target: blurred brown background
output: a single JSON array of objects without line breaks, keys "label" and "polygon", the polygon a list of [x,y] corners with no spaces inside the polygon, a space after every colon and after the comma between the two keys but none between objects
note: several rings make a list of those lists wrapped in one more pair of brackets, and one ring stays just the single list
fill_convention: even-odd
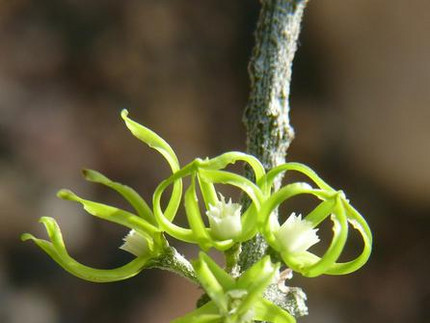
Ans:
[{"label": "blurred brown background", "polygon": [[[127,106],[132,117],[156,131],[174,147],[183,164],[195,157],[213,156],[228,150],[244,150],[245,133],[241,118],[248,94],[247,63],[253,43],[253,34],[259,7],[258,0],[162,1],[0,0],[0,321],[5,323],[124,322],[163,323],[190,310],[201,291],[168,273],[151,270],[125,282],[102,284],[84,282],[67,274],[31,243],[20,243],[18,234],[28,231],[44,236],[42,226],[36,222],[41,215],[53,216],[60,222],[71,253],[84,263],[100,267],[113,267],[125,262],[130,258],[117,249],[125,230],[85,215],[79,206],[56,199],[55,192],[62,187],[70,188],[87,197],[115,204],[121,201],[115,194],[81,179],[79,170],[84,167],[98,169],[112,178],[135,187],[148,199],[157,183],[169,173],[164,161],[131,136],[119,118],[120,109]],[[298,322],[322,323],[395,322],[429,322],[429,279],[430,111],[430,2],[422,0],[398,1],[311,1],[308,7],[293,75],[291,119],[296,130],[296,138],[289,152],[289,159],[309,164],[336,187],[343,188],[355,206],[365,214],[375,234],[374,253],[369,263],[360,271],[345,277],[294,278],[292,285],[303,286],[308,294],[310,315]]]}]

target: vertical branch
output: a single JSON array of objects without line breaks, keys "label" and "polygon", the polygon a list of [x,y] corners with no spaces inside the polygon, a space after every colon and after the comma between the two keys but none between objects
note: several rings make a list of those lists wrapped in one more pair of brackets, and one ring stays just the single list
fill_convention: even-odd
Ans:
[{"label": "vertical branch", "polygon": [[[244,114],[244,121],[247,131],[247,144],[248,152],[258,158],[267,170],[285,162],[288,148],[294,137],[294,132],[289,119],[289,99],[292,68],[292,63],[297,47],[297,43],[302,17],[307,0],[260,0],[262,5],[255,35],[255,44],[249,66],[249,71],[251,86],[249,101]],[[266,251],[267,245],[262,237],[258,236],[256,238],[244,244],[239,266],[244,270],[260,259]],[[278,189],[281,183],[281,177],[275,181],[275,189]]]}]

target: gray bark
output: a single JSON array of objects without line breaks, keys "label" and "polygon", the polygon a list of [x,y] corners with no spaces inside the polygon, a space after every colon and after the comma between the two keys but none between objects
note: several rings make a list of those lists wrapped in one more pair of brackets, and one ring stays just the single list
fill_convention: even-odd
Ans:
[{"label": "gray bark", "polygon": [[[249,66],[251,85],[249,101],[244,114],[244,121],[247,131],[247,148],[249,153],[257,157],[262,163],[266,170],[286,162],[287,150],[294,137],[294,131],[291,125],[289,116],[290,108],[289,101],[293,59],[297,49],[297,43],[302,19],[307,0],[261,0],[261,9],[255,36],[255,44]],[[296,316],[307,315],[307,308],[305,302],[306,296],[300,288],[286,288],[292,292],[286,292],[274,284],[266,292],[265,297]],[[266,242],[260,234],[243,245],[239,260],[239,268],[243,272],[270,251]],[[276,179],[274,185],[275,190],[280,188],[282,177]],[[252,178],[251,172],[247,172],[247,177]]]},{"label": "gray bark", "polygon": [[[297,42],[304,10],[308,0],[261,0],[261,10],[255,34],[255,44],[249,64],[249,72],[251,85],[249,101],[244,114],[244,121],[247,131],[247,148],[249,153],[257,157],[262,163],[264,167],[268,170],[278,165],[285,163],[287,150],[294,137],[294,131],[289,118],[289,100],[293,58],[297,49]],[[244,271],[262,257],[267,251],[267,245],[260,235],[244,244],[239,264]],[[275,189],[278,189],[281,183],[281,177],[275,181]]]}]

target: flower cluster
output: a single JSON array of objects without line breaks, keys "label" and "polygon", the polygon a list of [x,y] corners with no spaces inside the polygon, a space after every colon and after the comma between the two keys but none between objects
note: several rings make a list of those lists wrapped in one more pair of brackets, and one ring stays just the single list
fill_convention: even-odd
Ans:
[{"label": "flower cluster", "polygon": [[237,279],[235,279],[221,268],[208,256],[202,252],[199,257],[193,264],[199,281],[211,300],[194,311],[174,321],[173,323],[206,322],[249,323],[254,322],[254,320],[272,322],[295,322],[294,317],[287,312],[261,296],[268,285],[272,283],[278,274],[280,265],[272,263],[268,255],[263,258],[246,271]]},{"label": "flower cluster", "polygon": [[[129,263],[116,269],[95,269],[79,263],[69,255],[64,244],[59,226],[53,218],[44,217],[40,220],[46,227],[50,241],[37,238],[30,234],[22,234],[22,240],[32,240],[67,271],[83,279],[98,282],[116,281],[134,276],[145,268],[156,265],[166,254],[172,254],[167,238],[171,237],[189,243],[197,244],[202,251],[189,270],[193,272],[193,280],[202,286],[211,300],[201,307],[175,322],[252,322],[256,320],[271,322],[295,322],[294,318],[284,309],[272,303],[263,296],[267,286],[274,284],[282,264],[308,278],[324,274],[337,275],[346,274],[356,270],[365,264],[371,252],[372,236],[366,221],[350,204],[343,192],[332,188],[307,166],[297,163],[287,163],[266,171],[258,159],[248,154],[237,152],[228,152],[214,158],[196,159],[182,168],[171,146],[155,133],[129,118],[127,110],[123,110],[121,115],[127,127],[133,135],[163,156],[172,170],[172,174],[160,183],[154,192],[151,206],[132,188],[116,182],[93,170],[84,170],[83,175],[89,181],[104,185],[116,191],[132,205],[134,212],[84,199],[69,190],[62,190],[57,194],[60,198],[80,203],[87,212],[96,217],[122,225],[130,229],[121,248],[137,257]],[[219,267],[205,252],[212,248],[227,253],[257,235],[261,235],[267,242],[283,263],[275,262],[267,255],[245,271],[239,271],[238,278]],[[314,209],[306,214],[292,214],[282,223],[278,220],[285,215],[278,216],[279,206],[300,195],[313,196],[319,201]],[[346,243],[350,225],[359,232],[363,240],[363,250],[356,258],[346,262],[338,261]],[[320,241],[317,232],[320,224],[327,218],[333,223],[333,236],[325,251],[318,255],[309,249]],[[274,181],[287,172],[297,172],[306,177],[308,181],[288,183],[275,192]],[[241,192],[247,203],[233,202],[230,197],[225,197],[218,191],[221,185],[230,186]],[[247,165],[253,172],[253,181],[226,168],[237,161]],[[174,222],[183,202],[187,225],[182,226]],[[184,190],[184,178],[190,181]],[[167,190],[169,195],[163,198]]]}]

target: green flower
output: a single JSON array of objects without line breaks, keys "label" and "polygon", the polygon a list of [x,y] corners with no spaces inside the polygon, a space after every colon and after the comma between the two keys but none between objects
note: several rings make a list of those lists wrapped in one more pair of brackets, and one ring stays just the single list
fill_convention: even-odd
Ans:
[{"label": "green flower", "polygon": [[[60,228],[54,219],[49,217],[43,217],[39,220],[46,228],[50,241],[37,238],[30,234],[26,233],[21,236],[23,241],[32,240],[60,265],[67,271],[80,278],[95,282],[107,282],[121,280],[131,277],[137,274],[149,264],[150,260],[156,258],[165,253],[168,247],[168,242],[164,237],[153,215],[152,210],[141,196],[133,189],[125,185],[115,182],[95,170],[84,170],[83,174],[86,180],[104,185],[116,191],[129,202],[134,209],[134,213],[123,210],[119,208],[84,199],[69,190],[62,190],[57,193],[60,198],[80,203],[88,213],[94,216],[129,228],[130,232],[124,239],[124,243],[120,248],[133,254],[136,258],[124,266],[113,269],[98,269],[86,266],[73,259],[67,251]],[[121,115],[130,131],[140,140],[159,152],[168,162],[173,172],[179,169],[179,164],[176,156],[170,146],[160,137],[152,131],[130,119],[127,111],[123,110]],[[182,195],[182,184],[179,180],[174,185],[171,202],[168,206],[168,210],[174,210],[178,208],[177,199]]]},{"label": "green flower", "polygon": [[236,279],[232,277],[221,268],[206,254],[201,252],[198,259],[193,264],[197,277],[199,281],[211,300],[206,304],[186,315],[173,321],[173,323],[197,323],[201,322],[214,323],[250,323],[256,320],[261,321],[280,323],[286,323],[295,322],[295,319],[289,313],[267,300],[263,298],[263,294],[268,285],[272,283],[279,274],[279,264],[273,265],[267,255]]},{"label": "green flower", "polygon": [[39,221],[44,224],[51,241],[39,239],[30,234],[26,233],[21,236],[23,241],[32,240],[63,268],[70,273],[82,279],[94,282],[110,282],[122,280],[133,277],[141,271],[154,254],[149,253],[145,253],[123,266],[113,269],[98,269],[87,266],[80,263],[71,257],[68,253],[64,243],[60,228],[54,219],[49,217],[42,217]]},{"label": "green flower", "polygon": [[[74,193],[68,190],[62,190],[57,194],[60,198],[81,203],[86,211],[93,216],[122,225],[129,228],[133,232],[129,238],[124,238],[128,241],[121,248],[136,255],[136,258],[126,265],[115,269],[97,269],[86,266],[78,262],[69,255],[63,240],[61,231],[58,225],[54,219],[49,217],[42,217],[40,222],[45,225],[50,241],[37,238],[30,234],[22,234],[22,240],[32,240],[67,271],[80,278],[95,282],[107,282],[121,280],[131,277],[139,273],[146,265],[149,260],[159,256],[168,245],[155,223],[153,218],[150,224],[145,218],[153,215],[145,213],[148,211],[141,200],[138,204],[140,206],[136,213],[144,212],[140,216],[115,207],[92,201],[81,198]],[[129,200],[136,202],[141,199],[134,190],[121,184],[110,181],[108,178],[94,171],[88,170],[84,172],[89,180],[102,182],[116,189],[118,192]]]},{"label": "green flower", "polygon": [[[153,196],[154,215],[163,231],[175,238],[190,243],[197,243],[204,251],[212,247],[221,250],[227,250],[236,243],[245,241],[253,237],[257,232],[258,214],[263,197],[261,190],[257,185],[244,177],[225,170],[228,165],[240,161],[244,161],[253,168],[256,178],[262,178],[265,173],[260,163],[252,156],[237,152],[229,152],[212,159],[196,159],[159,184]],[[177,214],[176,210],[163,209],[161,202],[163,194],[168,187],[187,177],[190,178],[190,183],[184,195],[183,201],[188,224],[189,227],[183,227],[173,223]],[[239,203],[225,202],[225,198],[217,193],[215,184],[221,184],[233,186],[239,189],[249,197],[252,203],[242,212]],[[210,226],[205,225],[205,218],[202,214],[197,191],[200,191]],[[181,197],[177,196],[177,201],[179,205]]]},{"label": "green flower", "polygon": [[[298,182],[286,185],[266,199],[261,208],[260,217],[261,231],[271,247],[278,251],[287,266],[305,276],[314,277],[323,274],[339,275],[353,272],[365,264],[371,252],[372,238],[371,232],[365,220],[349,203],[342,191],[336,191],[326,183],[313,171],[305,165],[297,163],[287,163],[271,169],[265,177],[260,180],[260,186],[265,188],[266,193],[270,189],[275,178],[282,173],[288,171],[297,171],[308,177],[314,187],[307,183]],[[282,203],[288,203],[291,198],[300,195],[312,195],[321,201],[309,214],[302,219],[301,215],[297,216],[293,213],[281,226],[275,212]],[[364,243],[363,251],[359,256],[350,261],[342,263],[337,262],[344,248],[348,237],[349,223],[360,233]],[[333,238],[328,248],[321,257],[307,250],[319,241],[317,234],[317,226],[328,217],[333,223]]]}]

